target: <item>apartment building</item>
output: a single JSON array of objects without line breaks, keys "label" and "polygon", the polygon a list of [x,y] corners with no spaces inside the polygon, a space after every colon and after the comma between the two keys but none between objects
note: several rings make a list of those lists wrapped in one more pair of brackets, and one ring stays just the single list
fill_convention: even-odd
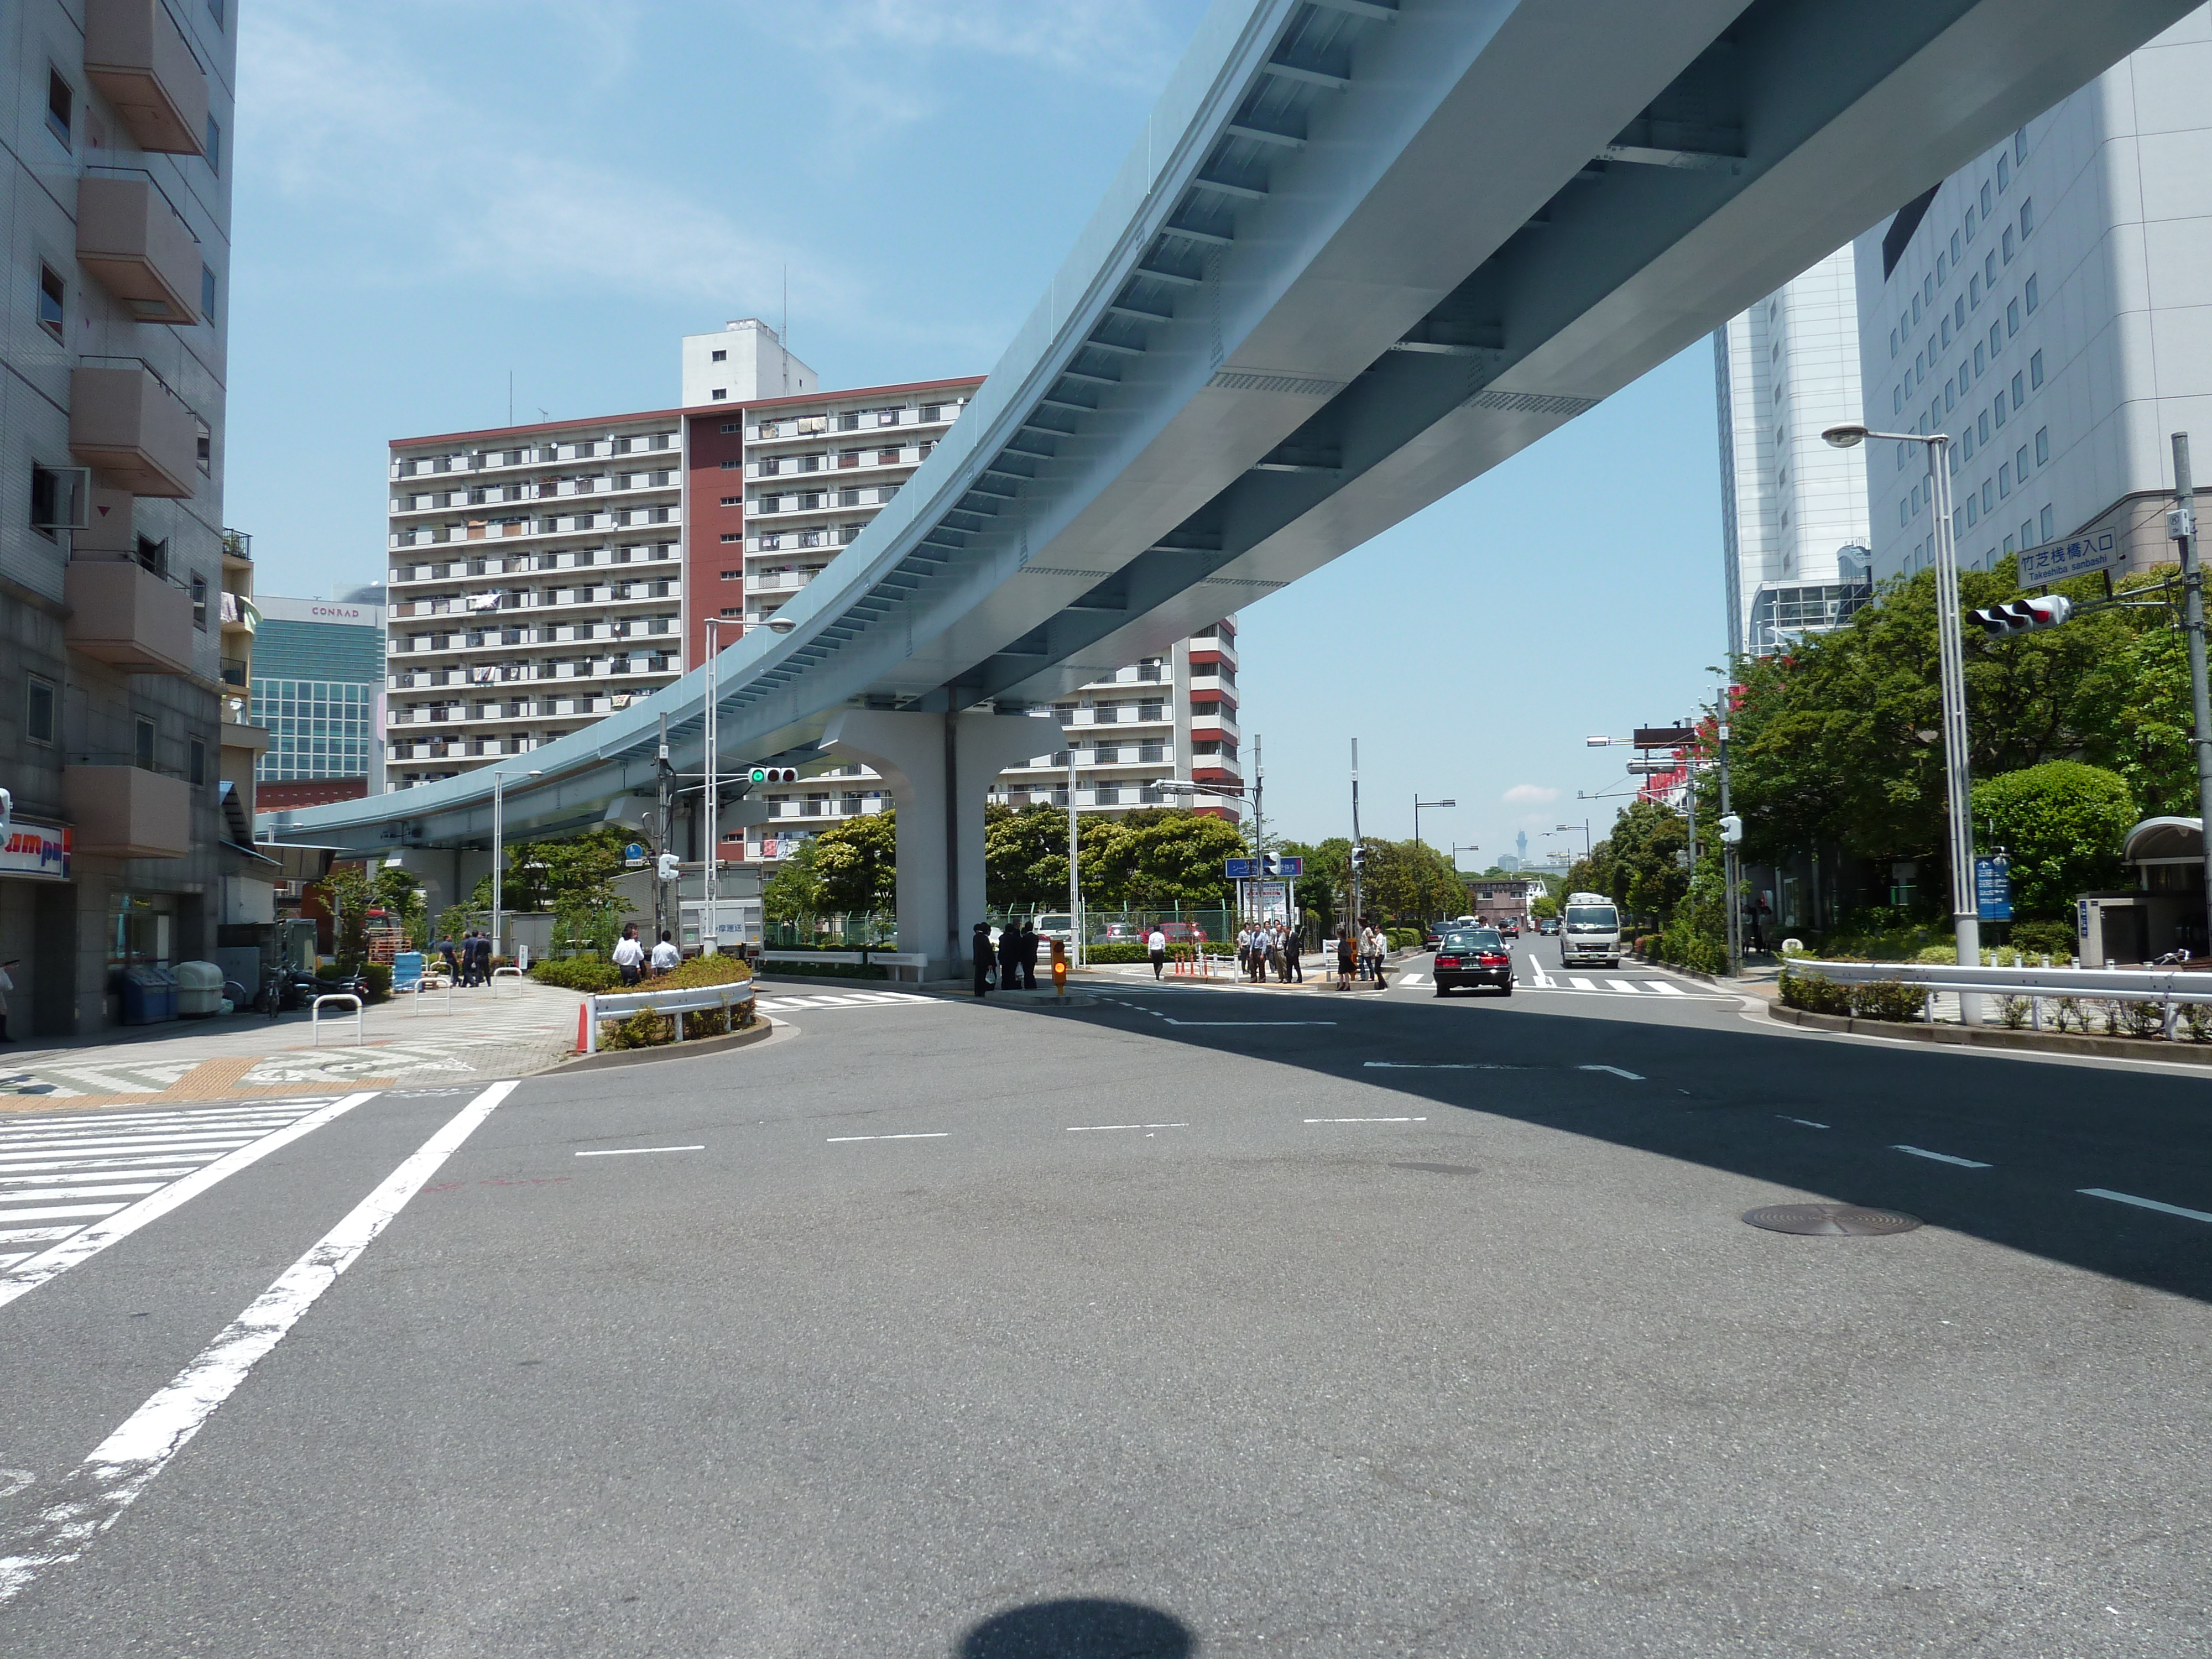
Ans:
[{"label": "apartment building", "polygon": [[[2169,434],[2194,429],[2201,453],[2212,444],[2212,337],[2206,334],[2202,246],[2212,232],[2212,106],[2203,93],[2212,75],[2212,6],[2203,7],[1859,239],[1856,245],[1865,420],[1875,427],[1952,434],[1953,528],[1960,563],[1970,569],[2066,538],[2109,542],[2114,568],[2142,569],[2174,556],[2163,525],[2172,483]],[[1933,489],[1923,444],[1871,444],[1868,458],[1874,574],[1912,574],[1934,561]]]},{"label": "apartment building", "polygon": [[1869,601],[1867,498],[1863,451],[1831,447],[1819,435],[1827,428],[1859,419],[1862,405],[1854,248],[1847,245],[1730,321],[1714,334],[1719,411],[1727,636],[1730,656],[1770,654],[1799,635],[1837,627]]},{"label": "apartment building", "polygon": [[388,787],[409,788],[525,754],[673,681],[683,672],[684,420],[678,410],[397,440],[390,445],[385,753]]},{"label": "apartment building", "polygon": [[0,959],[17,958],[9,1031],[15,1037],[95,1032],[119,1021],[129,970],[214,957],[228,938],[252,937],[270,916],[268,866],[249,847],[252,758],[264,738],[245,717],[252,630],[250,547],[222,528],[235,16],[210,0],[25,0],[0,11],[0,87],[6,88],[4,226],[10,303],[0,309],[0,431],[6,447],[0,465],[0,750],[13,816],[0,845]]}]

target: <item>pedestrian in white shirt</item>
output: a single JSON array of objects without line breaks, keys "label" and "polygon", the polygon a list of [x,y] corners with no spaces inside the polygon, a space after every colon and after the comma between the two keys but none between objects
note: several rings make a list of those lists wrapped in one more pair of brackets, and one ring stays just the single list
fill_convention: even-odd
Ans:
[{"label": "pedestrian in white shirt", "polygon": [[636,924],[628,924],[611,955],[611,961],[617,969],[625,985],[636,985],[641,978],[646,957],[644,946],[637,936]]},{"label": "pedestrian in white shirt", "polygon": [[1146,942],[1148,954],[1154,968],[1156,981],[1163,977],[1168,946],[1167,938],[1163,929],[1156,925],[1148,935]]},{"label": "pedestrian in white shirt", "polygon": [[680,951],[672,941],[670,933],[663,931],[651,954],[650,962],[652,969],[656,974],[667,971],[678,966],[682,959]]}]

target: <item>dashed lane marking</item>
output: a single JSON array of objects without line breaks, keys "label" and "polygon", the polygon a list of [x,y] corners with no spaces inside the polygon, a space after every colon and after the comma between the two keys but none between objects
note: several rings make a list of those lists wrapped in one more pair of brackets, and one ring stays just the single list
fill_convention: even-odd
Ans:
[{"label": "dashed lane marking", "polygon": [[1986,1169],[1993,1167],[1990,1164],[1954,1155],[1923,1149],[1906,1145],[1893,1145],[1892,1149],[1920,1158],[1968,1169]]},{"label": "dashed lane marking", "polygon": [[685,1152],[707,1149],[702,1145],[696,1146],[595,1150],[577,1152],[573,1155],[576,1158],[635,1155],[650,1153]]},{"label": "dashed lane marking", "polygon": [[827,1144],[834,1144],[867,1141],[949,1138],[950,1132],[921,1132],[868,1135],[831,1137],[826,1138]]},{"label": "dashed lane marking", "polygon": [[1427,1121],[1426,1116],[1361,1116],[1305,1119],[1304,1122],[1309,1125],[1362,1123],[1396,1123],[1423,1122]]},{"label": "dashed lane marking", "polygon": [[2212,1213],[2116,1191],[2100,1188],[2075,1189],[2081,1194],[2207,1224],[2212,1224]]},{"label": "dashed lane marking", "polygon": [[1818,1129],[1828,1129],[1831,1126],[1814,1121],[1778,1114],[1778,1119]]},{"label": "dashed lane marking", "polygon": [[1466,1070],[1472,1071],[1509,1071],[1516,1072],[1537,1069],[1534,1067],[1500,1063],[1462,1062],[1432,1063],[1370,1060],[1363,1063],[1365,1069]]},{"label": "dashed lane marking", "polygon": [[1161,1122],[1140,1124],[1116,1124],[1079,1126],[1068,1126],[1066,1133],[1081,1133],[1137,1130],[1153,1131],[1166,1128],[1176,1128],[1190,1127],[1188,1122]]},{"label": "dashed lane marking", "polygon": [[1587,1064],[1579,1066],[1577,1069],[1586,1072],[1596,1072],[1610,1073],[1628,1080],[1647,1080],[1643,1075],[1613,1066],[1600,1064]]}]

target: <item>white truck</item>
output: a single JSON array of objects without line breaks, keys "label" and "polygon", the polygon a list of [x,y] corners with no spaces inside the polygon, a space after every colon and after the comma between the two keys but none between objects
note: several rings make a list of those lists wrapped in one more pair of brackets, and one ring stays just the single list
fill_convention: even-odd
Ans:
[{"label": "white truck", "polygon": [[1595,965],[1618,968],[1620,959],[1620,915],[1613,902],[1601,894],[1581,892],[1566,896],[1560,934],[1562,966]]}]

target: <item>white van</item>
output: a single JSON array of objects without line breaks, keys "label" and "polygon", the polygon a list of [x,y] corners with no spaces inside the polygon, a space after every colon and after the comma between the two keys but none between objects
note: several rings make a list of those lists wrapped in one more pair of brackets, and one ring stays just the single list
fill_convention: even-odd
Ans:
[{"label": "white van", "polygon": [[1583,892],[1567,896],[1560,936],[1562,966],[1594,965],[1617,968],[1620,961],[1620,918],[1613,902],[1601,895]]}]

